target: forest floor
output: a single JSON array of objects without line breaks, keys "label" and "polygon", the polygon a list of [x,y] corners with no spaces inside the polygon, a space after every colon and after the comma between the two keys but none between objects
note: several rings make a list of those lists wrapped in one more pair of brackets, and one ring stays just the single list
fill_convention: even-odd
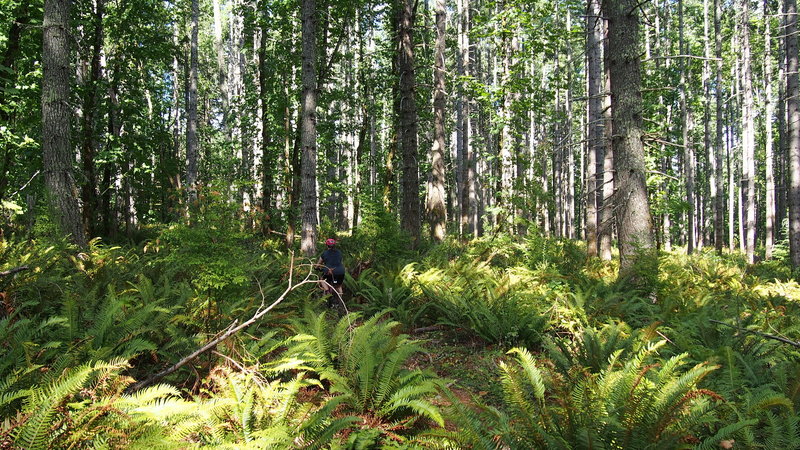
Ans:
[{"label": "forest floor", "polygon": [[498,404],[502,395],[502,390],[498,379],[497,366],[499,362],[505,356],[503,351],[495,345],[488,344],[461,330],[437,330],[414,336],[415,339],[420,339],[424,342],[425,353],[417,355],[407,364],[410,369],[421,368],[435,371],[437,375],[446,380],[452,392],[463,402],[468,404],[473,402],[473,396],[477,396],[482,402],[494,405]]}]

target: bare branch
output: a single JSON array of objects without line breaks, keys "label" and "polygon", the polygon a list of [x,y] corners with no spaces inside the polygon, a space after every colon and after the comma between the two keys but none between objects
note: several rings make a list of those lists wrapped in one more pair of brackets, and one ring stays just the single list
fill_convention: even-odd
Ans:
[{"label": "bare branch", "polygon": [[304,280],[296,284],[292,284],[292,277],[294,266],[294,256],[292,252],[292,257],[290,267],[288,285],[284,292],[266,308],[262,305],[251,318],[239,324],[238,319],[233,321],[226,330],[209,341],[200,348],[171,366],[157,373],[146,379],[133,384],[126,389],[126,393],[132,393],[152,384],[166,376],[176,371],[231,336],[248,327],[260,319],[267,313],[283,301],[290,292],[296,288],[305,284],[316,283],[317,281],[311,278],[313,268],[309,270],[309,273]]},{"label": "bare branch", "polygon": [[746,333],[755,334],[766,338],[771,339],[794,346],[800,348],[800,342],[790,340],[782,337],[743,328],[733,325],[728,324],[724,322],[712,319],[710,319],[711,322],[727,326]]},{"label": "bare branch", "polygon": [[25,265],[26,266],[22,266],[14,268],[1,272],[0,273],[0,277],[2,277],[9,276],[22,271],[30,269],[29,268],[29,266]]}]

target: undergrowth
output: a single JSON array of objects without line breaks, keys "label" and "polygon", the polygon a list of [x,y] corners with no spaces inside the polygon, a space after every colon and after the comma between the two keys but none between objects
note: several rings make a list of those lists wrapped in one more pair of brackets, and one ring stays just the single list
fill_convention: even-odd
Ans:
[{"label": "undergrowth", "polygon": [[96,239],[84,250],[50,238],[0,240],[0,271],[21,268],[0,281],[0,441],[21,448],[243,447],[270,448],[643,448],[800,448],[800,347],[800,313],[800,287],[783,259],[748,266],[736,255],[701,252],[689,257],[675,253],[659,255],[656,273],[644,288],[617,280],[617,265],[587,258],[580,244],[533,235],[522,239],[500,234],[470,242],[450,241],[409,250],[401,231],[375,210],[352,236],[339,236],[348,267],[360,269],[346,280],[347,315],[329,311],[314,284],[299,286],[263,318],[152,387],[128,393],[129,386],[180,360],[235,321],[241,322],[278,297],[289,284],[316,276],[304,258],[295,258],[277,241],[261,241],[213,218],[190,225],[178,224],[151,231],[152,238],[137,245],[115,246]]}]

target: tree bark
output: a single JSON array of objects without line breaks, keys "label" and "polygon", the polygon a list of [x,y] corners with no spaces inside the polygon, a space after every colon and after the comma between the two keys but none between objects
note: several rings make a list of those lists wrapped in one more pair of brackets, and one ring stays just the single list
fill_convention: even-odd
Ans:
[{"label": "tree bark", "polygon": [[77,190],[72,172],[73,154],[70,141],[72,112],[69,105],[71,88],[70,71],[70,42],[69,27],[71,0],[46,0],[44,6],[43,35],[43,44],[42,119],[42,145],[45,180],[49,193],[49,199],[52,213],[64,233],[74,243],[82,247],[87,245],[77,201]]},{"label": "tree bark", "polygon": [[724,149],[723,136],[723,96],[724,94],[720,88],[722,85],[722,52],[721,23],[721,0],[714,0],[714,17],[716,67],[715,72],[717,89],[715,90],[716,110],[716,127],[714,151],[714,156],[716,163],[716,176],[715,178],[717,194],[714,205],[714,224],[715,246],[717,253],[721,255],[724,244],[724,225],[725,199],[723,185],[723,155]]},{"label": "tree bark", "polygon": [[612,234],[614,226],[615,215],[613,206],[614,200],[616,179],[614,171],[614,149],[612,144],[613,126],[611,105],[609,64],[608,60],[610,56],[608,33],[608,19],[607,16],[604,20],[604,28],[605,38],[603,42],[604,72],[604,94],[603,98],[604,132],[604,137],[602,201],[600,208],[599,239],[601,260],[608,261],[612,260]]},{"label": "tree bark", "polygon": [[[475,169],[474,152],[471,145],[472,122],[471,117],[471,101],[465,94],[462,103],[462,114],[460,123],[461,141],[461,147],[463,155],[461,196],[461,227],[463,236],[474,235],[476,231],[475,217],[471,210],[475,208],[476,192],[474,183],[475,175]],[[470,27],[470,0],[461,0],[460,41],[459,56],[464,77],[470,77],[472,73],[471,68],[471,55],[469,31]]]},{"label": "tree bark", "polygon": [[397,5],[398,73],[399,108],[398,121],[398,138],[403,161],[402,170],[401,228],[411,235],[412,240],[415,245],[420,235],[420,213],[418,153],[418,124],[415,94],[416,89],[413,35],[414,17],[414,0],[399,0]]},{"label": "tree bark", "polygon": [[787,66],[786,71],[787,123],[787,136],[789,152],[789,163],[790,183],[788,195],[789,203],[789,234],[790,256],[793,267],[800,268],[800,97],[800,87],[798,83],[798,67],[797,22],[797,0],[786,0],[785,5],[786,29],[785,33]]},{"label": "tree bark", "polygon": [[84,228],[91,237],[96,234],[96,221],[98,205],[97,182],[95,163],[95,158],[99,145],[97,137],[97,120],[96,116],[98,92],[100,88],[101,72],[101,56],[103,45],[103,20],[105,4],[104,0],[97,0],[92,23],[92,49],[89,78],[86,86],[83,102],[83,109],[81,155],[81,163],[83,174],[83,182],[81,186],[81,197],[83,209],[82,214]]},{"label": "tree bark", "polygon": [[741,28],[742,87],[743,91],[742,118],[742,136],[743,180],[745,207],[745,218],[744,229],[745,233],[742,237],[745,241],[746,256],[748,263],[752,264],[755,260],[756,215],[755,194],[755,138],[753,104],[753,91],[749,20],[749,0],[742,0],[740,5],[742,17]]},{"label": "tree bark", "polygon": [[773,123],[774,109],[773,86],[773,67],[771,26],[769,1],[765,0],[762,4],[765,25],[764,34],[764,53],[766,57],[764,61],[765,117],[765,158],[766,184],[765,201],[766,205],[765,224],[765,259],[771,259],[773,251],[776,209],[775,204],[774,153]]},{"label": "tree bark", "polygon": [[613,126],[612,144],[614,151],[617,192],[616,202],[620,252],[620,277],[637,276],[643,271],[654,269],[650,264],[643,265],[637,264],[653,248],[652,223],[647,194],[644,153],[642,138],[642,107],[639,50],[639,7],[637,2],[632,0],[606,1],[603,6],[609,21],[609,53],[608,57],[611,87]]},{"label": "tree bark", "polygon": [[189,203],[192,204],[196,202],[197,198],[198,160],[197,116],[198,88],[198,56],[199,0],[192,0],[192,5],[190,55],[190,65],[189,84],[187,94],[187,124],[186,137],[187,141],[186,156],[186,186]]},{"label": "tree bark", "polygon": [[604,142],[603,135],[603,82],[602,59],[603,25],[601,14],[601,0],[589,0],[587,7],[587,48],[588,106],[587,133],[588,139],[586,193],[586,229],[587,253],[589,257],[598,257],[598,212],[597,208],[598,190],[597,175],[598,171],[597,161],[602,159]]},{"label": "tree bark", "polygon": [[316,65],[317,61],[316,34],[317,13],[315,0],[302,0],[302,87],[301,110],[301,134],[302,156],[301,168],[302,204],[302,233],[301,250],[307,257],[313,257],[316,252],[317,230],[317,198],[316,175],[317,138],[316,133],[317,82]]},{"label": "tree bark", "polygon": [[[262,164],[262,183],[261,206],[263,216],[261,226],[261,234],[268,235],[274,227],[273,199],[275,190],[275,175],[273,171],[276,165],[277,155],[271,147],[270,124],[267,109],[268,102],[269,76],[267,64],[267,49],[268,31],[266,18],[260,16],[259,21],[261,36],[257,53],[258,63],[258,71],[259,93],[261,113],[261,123],[260,130],[262,135],[260,140]],[[287,118],[290,113],[285,107],[283,111]],[[288,127],[286,130],[288,135]]]},{"label": "tree bark", "polygon": [[704,22],[704,46],[703,77],[704,139],[704,143],[708,165],[706,172],[709,178],[708,189],[711,211],[712,225],[713,235],[709,233],[709,238],[716,242],[716,213],[717,197],[721,194],[717,187],[717,165],[715,148],[712,144],[711,123],[711,70],[710,63],[712,56],[711,50],[710,27],[709,0],[703,0]]},{"label": "tree bark", "polygon": [[444,152],[446,147],[445,140],[445,30],[446,19],[445,0],[436,0],[435,25],[437,34],[436,39],[434,61],[434,92],[433,99],[434,121],[434,139],[430,155],[431,163],[431,171],[428,182],[426,207],[429,221],[431,238],[437,242],[443,241],[445,236],[446,211],[445,198],[445,175]]},{"label": "tree bark", "polygon": [[[0,70],[0,104],[6,104],[6,90],[13,85],[16,75],[16,61],[20,54],[23,27],[29,24],[30,18],[30,3],[22,0],[14,11],[13,18],[7,34],[6,46],[0,66],[7,68],[8,72]],[[9,181],[9,174],[12,170],[15,153],[10,146],[6,145],[0,149],[0,204],[5,197]],[[9,112],[4,108],[0,108],[0,122],[7,126],[10,122]]]},{"label": "tree bark", "polygon": [[[695,227],[694,182],[694,150],[689,138],[690,128],[690,113],[687,101],[687,94],[686,67],[685,58],[681,57],[679,61],[680,67],[680,101],[681,115],[682,143],[684,151],[684,170],[686,194],[686,202],[688,206],[687,233],[687,254],[693,254],[695,247]],[[687,55],[686,45],[684,34],[684,2],[681,0],[678,3],[679,15],[679,55]]]}]

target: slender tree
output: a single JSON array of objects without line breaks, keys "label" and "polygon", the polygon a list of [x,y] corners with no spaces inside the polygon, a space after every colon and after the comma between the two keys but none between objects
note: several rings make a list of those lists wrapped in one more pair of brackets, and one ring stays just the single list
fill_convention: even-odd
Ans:
[{"label": "slender tree", "polygon": [[302,234],[301,251],[310,257],[316,253],[317,228],[317,202],[316,171],[317,137],[316,133],[317,83],[316,63],[317,59],[316,34],[317,13],[315,0],[303,0],[302,5],[302,74],[301,119],[300,137],[302,148],[301,176],[302,190]]},{"label": "slender tree", "polygon": [[95,156],[98,150],[99,144],[97,125],[97,108],[101,77],[101,55],[103,48],[103,21],[105,5],[105,0],[97,0],[94,6],[91,35],[92,45],[92,51],[89,65],[90,69],[84,92],[83,109],[81,155],[81,163],[83,175],[83,182],[81,186],[81,197],[83,209],[83,221],[85,230],[93,237],[96,233],[95,223],[98,206],[96,165]]},{"label": "slender tree", "polygon": [[742,237],[745,243],[747,261],[752,264],[754,259],[756,229],[755,180],[755,150],[754,109],[750,37],[749,8],[749,0],[742,0],[740,5],[741,13],[741,52],[743,101],[742,106],[742,154],[743,172],[742,189],[746,215],[744,223],[745,233]]},{"label": "slender tree", "polygon": [[74,243],[80,246],[85,246],[86,242],[77,200],[77,190],[72,172],[73,154],[70,141],[72,112],[70,106],[71,81],[70,76],[70,37],[69,32],[71,0],[46,0],[44,6],[43,35],[43,52],[42,67],[43,71],[42,92],[42,145],[45,180],[49,193],[51,210],[65,235]]},{"label": "slender tree", "polygon": [[714,150],[716,177],[715,176],[717,196],[714,206],[714,224],[715,246],[717,253],[721,255],[724,244],[724,225],[725,199],[723,185],[723,154],[724,150],[723,137],[723,110],[724,94],[721,89],[722,83],[722,49],[721,24],[721,0],[714,0],[714,14],[715,48],[716,66],[715,70],[716,86],[715,94],[716,112],[716,126]]},{"label": "slender tree", "polygon": [[416,91],[413,31],[415,11],[415,0],[397,0],[397,53],[398,99],[397,103],[398,113],[397,135],[402,157],[402,190],[401,213],[401,227],[412,236],[414,242],[419,238],[420,230],[419,170],[418,157],[418,124],[416,100]]},{"label": "slender tree", "polygon": [[434,60],[434,91],[433,98],[434,120],[434,136],[432,148],[430,153],[431,165],[431,171],[428,182],[426,209],[430,226],[430,232],[432,240],[440,242],[444,240],[445,234],[446,209],[445,200],[445,168],[444,159],[445,139],[445,30],[446,19],[445,0],[436,0],[435,23],[437,33]]},{"label": "slender tree", "polygon": [[587,47],[588,117],[587,121],[588,129],[588,136],[586,196],[586,230],[587,252],[590,257],[598,255],[598,213],[597,209],[598,187],[603,188],[597,182],[598,166],[597,162],[602,160],[604,140],[603,133],[603,81],[602,58],[603,27],[600,0],[589,0],[587,7]]},{"label": "slender tree", "polygon": [[684,169],[686,196],[686,203],[688,207],[687,234],[687,253],[692,254],[695,248],[695,215],[694,194],[695,186],[694,179],[695,157],[693,147],[689,137],[690,132],[691,114],[689,110],[687,95],[686,66],[687,47],[684,32],[684,4],[683,0],[679,0],[678,4],[679,14],[679,49],[680,57],[679,61],[680,79],[680,98],[681,118],[682,144],[684,151]]},{"label": "slender tree", "polygon": [[614,148],[612,144],[613,126],[611,105],[610,65],[608,61],[610,57],[608,31],[608,20],[607,16],[604,20],[603,56],[604,60],[604,93],[603,100],[604,146],[602,178],[602,201],[600,209],[599,237],[600,255],[602,260],[608,261],[612,260],[612,235],[615,217],[614,210],[614,200],[616,180],[614,162]]},{"label": "slender tree", "polygon": [[[461,225],[462,235],[467,235],[475,232],[475,215],[471,212],[475,205],[476,197],[475,182],[475,169],[474,152],[470,139],[472,130],[471,107],[470,99],[465,95],[460,103],[461,109],[458,129],[460,134],[459,146],[462,154],[460,198],[461,214]],[[471,25],[470,18],[470,0],[460,0],[459,53],[458,57],[460,62],[461,75],[466,78],[472,76],[471,59],[472,49],[471,51],[469,30]]]},{"label": "slender tree", "polygon": [[[31,6],[29,2],[23,1],[18,4],[14,11],[13,19],[6,35],[6,46],[0,61],[0,66],[9,69],[0,71],[0,105],[7,105],[6,93],[14,81],[15,77],[17,62],[21,52],[23,29],[29,23]],[[12,168],[15,153],[11,146],[5,145],[0,150],[0,208],[5,197],[9,181],[9,173]],[[5,125],[10,123],[11,113],[5,108],[0,106],[0,123]]]},{"label": "slender tree", "polygon": [[800,86],[798,82],[798,70],[800,66],[798,62],[797,27],[797,0],[785,0],[785,9],[784,13],[786,20],[785,40],[786,50],[786,83],[787,135],[789,154],[789,230],[790,257],[794,268],[800,267]]},{"label": "slender tree", "polygon": [[772,39],[769,0],[762,2],[764,22],[764,52],[767,56],[764,60],[764,79],[765,123],[765,205],[766,209],[765,220],[765,259],[771,259],[774,245],[775,215],[776,217],[775,194],[773,119],[774,114],[773,77]]},{"label": "slender tree", "polygon": [[191,22],[190,61],[186,111],[187,109],[186,150],[186,186],[189,202],[194,203],[197,198],[198,161],[199,155],[198,146],[197,127],[198,121],[197,114],[198,92],[198,44],[199,22],[199,0],[192,0]]}]

